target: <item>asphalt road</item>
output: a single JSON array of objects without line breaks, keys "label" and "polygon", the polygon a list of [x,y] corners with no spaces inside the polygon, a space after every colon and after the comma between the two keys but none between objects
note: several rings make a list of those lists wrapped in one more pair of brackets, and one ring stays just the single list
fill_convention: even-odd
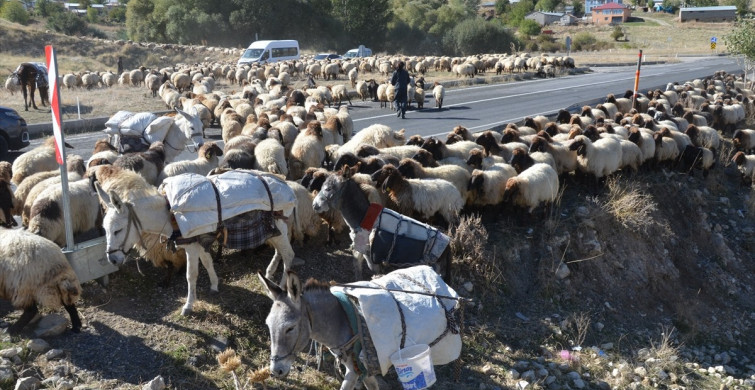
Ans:
[{"label": "asphalt road", "polygon": [[[447,89],[443,109],[436,109],[434,99],[427,97],[424,110],[408,111],[404,120],[397,118],[394,111],[379,107],[378,102],[362,102],[354,99],[351,109],[355,131],[380,122],[395,129],[405,128],[408,135],[419,134],[423,136],[446,135],[455,125],[462,125],[474,131],[480,131],[520,120],[527,116],[554,113],[561,109],[604,98],[608,93],[621,94],[634,86],[635,66],[594,68],[592,73],[560,77],[553,79],[537,79],[505,84],[484,85],[461,88]],[[741,72],[741,68],[734,60],[727,57],[700,57],[683,59],[680,63],[643,66],[639,86],[640,91],[661,87],[670,82],[683,82],[711,75],[716,71]],[[65,140],[76,148],[67,152],[78,154],[86,159],[90,156],[95,140],[104,137],[101,132],[67,136]],[[219,129],[207,129],[208,139],[221,141]],[[185,151],[179,158],[192,159],[196,156]],[[27,150],[39,144],[42,140],[34,140]],[[430,87],[426,92],[430,96]]]}]

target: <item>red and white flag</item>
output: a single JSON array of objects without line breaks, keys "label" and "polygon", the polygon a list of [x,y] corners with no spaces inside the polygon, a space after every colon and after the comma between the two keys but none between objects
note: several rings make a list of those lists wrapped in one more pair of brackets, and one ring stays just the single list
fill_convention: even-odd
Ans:
[{"label": "red and white flag", "polygon": [[48,75],[49,91],[52,117],[52,121],[56,150],[56,159],[59,165],[63,165],[65,162],[62,156],[64,155],[63,151],[64,145],[63,137],[60,114],[60,104],[57,63],[54,50],[52,45],[45,46],[46,59],[46,63],[48,71]]}]

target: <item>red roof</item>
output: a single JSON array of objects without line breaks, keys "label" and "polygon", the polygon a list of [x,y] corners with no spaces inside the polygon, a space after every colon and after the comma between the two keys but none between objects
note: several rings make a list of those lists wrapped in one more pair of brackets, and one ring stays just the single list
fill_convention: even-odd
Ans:
[{"label": "red roof", "polygon": [[614,3],[610,2],[612,3],[607,3],[599,6],[593,7],[592,6],[591,10],[615,9],[624,9],[628,8],[625,5],[617,3]]}]

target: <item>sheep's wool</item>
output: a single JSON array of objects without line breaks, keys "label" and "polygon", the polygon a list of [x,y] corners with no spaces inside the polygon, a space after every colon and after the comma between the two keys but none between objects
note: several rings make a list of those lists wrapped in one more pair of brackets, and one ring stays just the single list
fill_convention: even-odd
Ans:
[{"label": "sheep's wool", "polygon": [[[384,376],[391,366],[390,355],[399,350],[402,337],[402,322],[398,307],[400,305],[406,325],[405,348],[414,344],[430,344],[450,326],[454,324],[448,324],[446,310],[453,311],[457,306],[456,299],[438,298],[425,295],[387,291],[382,288],[421,292],[431,292],[441,296],[458,297],[457,293],[443,281],[441,277],[428,266],[416,266],[395,271],[373,281],[361,281],[342,286],[333,286],[330,291],[339,292],[356,298],[359,304],[358,311],[364,319],[377,354],[381,372]],[[431,349],[431,358],[434,365],[440,365],[450,363],[459,357],[462,345],[460,332],[448,331]]]},{"label": "sheep's wool", "polygon": [[[216,231],[218,224],[218,202],[214,186],[217,190],[221,207],[221,215],[223,220],[254,210],[269,210],[282,211],[286,214],[290,214],[296,204],[296,197],[292,189],[281,179],[274,175],[263,172],[250,170],[234,170],[219,175],[208,177],[193,173],[187,173],[167,178],[159,189],[166,197],[183,237],[192,237],[197,235]],[[270,190],[273,205],[265,187],[260,179],[264,180]]]}]

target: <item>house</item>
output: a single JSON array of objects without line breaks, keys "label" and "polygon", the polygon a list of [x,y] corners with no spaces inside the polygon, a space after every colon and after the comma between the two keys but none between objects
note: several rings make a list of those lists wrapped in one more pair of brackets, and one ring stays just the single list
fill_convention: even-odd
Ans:
[{"label": "house", "polygon": [[533,20],[537,22],[540,26],[544,26],[552,24],[558,22],[564,15],[564,13],[547,12],[539,11],[533,11],[525,16],[525,19]]},{"label": "house", "polygon": [[598,25],[604,25],[622,23],[626,21],[631,15],[632,10],[623,4],[613,3],[606,3],[606,4],[594,7],[592,9],[591,15],[593,24]]},{"label": "house", "polygon": [[565,26],[574,25],[578,23],[580,19],[580,18],[577,17],[570,13],[565,13],[561,18],[559,22],[561,25]]},{"label": "house", "polygon": [[614,3],[623,4],[623,0],[585,0],[585,8],[584,12],[586,15],[591,13],[592,8],[609,3]]},{"label": "house", "polygon": [[680,22],[691,21],[718,22],[729,21],[736,21],[736,6],[712,6],[710,7],[698,7],[680,8],[679,17]]}]

